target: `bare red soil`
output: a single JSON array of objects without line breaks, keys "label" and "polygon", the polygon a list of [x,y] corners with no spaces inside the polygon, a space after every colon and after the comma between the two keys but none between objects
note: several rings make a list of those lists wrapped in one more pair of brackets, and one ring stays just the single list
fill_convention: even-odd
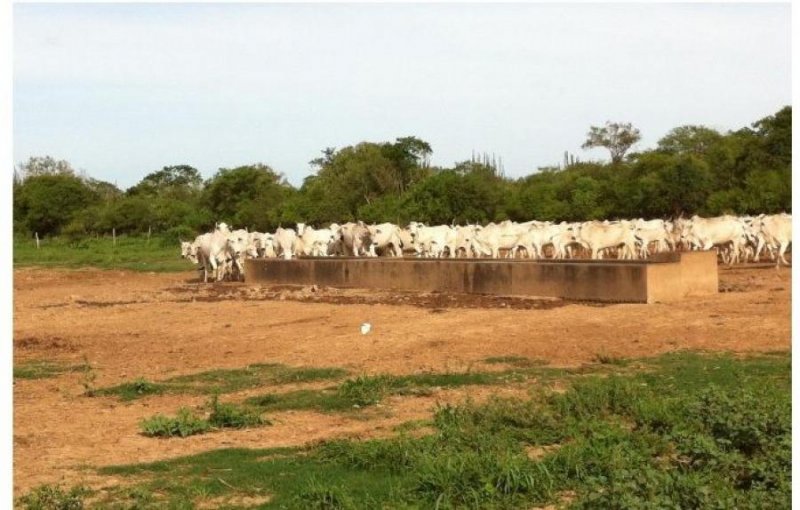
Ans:
[{"label": "bare red soil", "polygon": [[[343,367],[354,373],[406,373],[493,368],[481,361],[490,356],[524,356],[564,367],[594,362],[597,356],[644,357],[680,349],[719,350],[738,352],[788,351],[791,347],[791,270],[786,268],[720,268],[720,294],[671,304],[627,304],[603,305],[525,298],[280,287],[251,287],[244,284],[204,285],[192,282],[192,273],[150,274],[116,271],[19,269],[14,272],[14,363],[46,359],[76,366],[88,360],[97,378],[90,384],[101,388],[142,377],[155,380],[217,368],[238,368],[254,363]],[[519,391],[513,388],[474,388],[437,392],[434,396],[394,398],[370,412],[369,418],[301,411],[270,414],[273,426],[246,430],[214,433],[182,439],[158,440],[139,435],[138,422],[159,412],[172,414],[181,406],[200,405],[206,398],[183,395],[152,396],[126,405],[110,397],[83,397],[85,374],[68,372],[49,379],[14,380],[14,492],[18,496],[39,483],[97,482],[92,471],[96,466],[157,460],[223,447],[263,447],[295,445],[342,435],[364,437],[391,433],[393,425],[428,416],[435,402]],[[360,334],[360,325],[367,320],[374,327],[369,335]]]}]

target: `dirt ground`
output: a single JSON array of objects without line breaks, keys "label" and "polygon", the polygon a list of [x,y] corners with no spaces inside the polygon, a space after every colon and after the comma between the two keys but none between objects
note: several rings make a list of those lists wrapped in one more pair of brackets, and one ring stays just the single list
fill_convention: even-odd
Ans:
[{"label": "dirt ground", "polygon": [[[249,364],[271,362],[295,366],[344,367],[354,374],[500,369],[482,362],[486,357],[515,355],[542,360],[557,366],[574,366],[594,362],[597,356],[644,357],[680,349],[719,350],[739,352],[788,351],[791,346],[791,269],[768,267],[720,268],[720,295],[657,305],[572,303],[551,299],[357,291],[310,287],[252,287],[245,284],[195,284],[193,273],[151,274],[118,271],[19,269],[14,271],[14,364],[43,359],[76,365],[88,362],[97,378],[90,383],[100,388],[142,377],[155,380],[217,368],[240,368]],[[97,487],[120,482],[110,477],[97,478],[92,472],[97,466],[158,460],[223,447],[265,447],[299,445],[320,439],[345,436],[366,437],[392,433],[392,427],[409,420],[427,417],[435,403],[521,391],[514,388],[477,388],[440,391],[429,397],[396,397],[367,412],[368,417],[291,411],[269,414],[274,426],[165,440],[140,436],[138,422],[159,412],[173,414],[179,406],[201,405],[207,398],[182,395],[153,396],[124,404],[111,397],[83,397],[86,374],[69,371],[54,378],[14,381],[14,492],[17,497],[40,483],[88,483]],[[371,334],[362,335],[359,328],[364,321],[373,324]],[[232,401],[248,392],[225,396]]]}]

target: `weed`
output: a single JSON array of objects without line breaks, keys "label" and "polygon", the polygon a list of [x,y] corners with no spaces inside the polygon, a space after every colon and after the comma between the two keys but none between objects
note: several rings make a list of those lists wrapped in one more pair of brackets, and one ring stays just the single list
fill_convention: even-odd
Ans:
[{"label": "weed", "polygon": [[84,355],[83,362],[81,366],[82,378],[81,382],[84,389],[84,393],[88,396],[92,396],[96,390],[94,385],[97,375],[94,369],[89,362],[88,357]]},{"label": "weed", "polygon": [[594,357],[594,361],[598,363],[603,365],[607,365],[626,366],[630,361],[622,357],[614,356],[609,354],[603,353],[597,353]]},{"label": "weed", "polygon": [[210,424],[205,420],[195,415],[190,409],[184,407],[179,409],[176,417],[168,417],[162,414],[158,414],[148,419],[143,420],[140,425],[143,434],[149,437],[172,437],[176,436],[183,437],[203,433],[209,430]]},{"label": "weed", "polygon": [[88,488],[81,486],[76,486],[66,490],[59,486],[41,485],[25,495],[19,498],[17,502],[21,507],[27,510],[82,510],[84,507],[84,500],[91,492]]},{"label": "weed", "polygon": [[504,364],[521,368],[527,368],[546,365],[547,361],[538,360],[534,360],[525,357],[512,355],[506,356],[498,356],[485,358],[483,361],[488,364]]},{"label": "weed", "polygon": [[243,428],[267,424],[267,420],[262,419],[259,413],[251,409],[244,408],[230,403],[219,403],[217,396],[214,396],[209,405],[211,409],[211,413],[208,419],[208,423],[213,427],[222,428]]},{"label": "weed", "polygon": [[396,380],[390,376],[360,376],[356,378],[348,380],[338,387],[337,394],[343,400],[348,402],[354,407],[362,407],[376,404],[382,400],[389,392],[392,387],[397,385]]},{"label": "weed", "polygon": [[[563,393],[554,393],[545,385],[536,384],[528,398],[495,398],[479,404],[470,401],[438,407],[424,436],[401,435],[384,439],[327,441],[299,450],[259,450],[227,449],[156,463],[103,469],[104,474],[137,475],[148,490],[163,496],[162,506],[191,507],[195,493],[218,497],[237,491],[267,491],[272,497],[264,508],[526,508],[568,504],[572,508],[791,508],[791,424],[790,359],[786,356],[735,358],[730,356],[683,353],[640,362],[643,370],[606,365],[593,367],[602,377],[583,373],[563,379]],[[361,377],[333,389],[262,396],[258,407],[304,405],[319,409],[350,405],[353,401],[372,402],[433,379],[386,376]],[[226,473],[221,483],[216,472]]]},{"label": "weed", "polygon": [[323,483],[314,479],[309,479],[305,488],[298,493],[293,499],[289,505],[293,508],[315,510],[346,510],[357,508],[352,499],[344,488],[335,484]]},{"label": "weed", "polygon": [[338,368],[290,367],[279,364],[254,364],[243,368],[229,369],[218,369],[174,377],[158,382],[150,382],[143,379],[97,390],[93,395],[116,395],[120,400],[128,401],[154,394],[190,394],[213,395],[224,394],[267,385],[277,385],[335,379],[342,377],[347,372]]},{"label": "weed", "polygon": [[150,382],[141,377],[132,382],[125,383],[115,386],[96,390],[91,394],[94,396],[105,396],[114,395],[123,401],[129,401],[140,398],[147,395],[154,395],[161,394],[167,391],[168,387],[166,385]]},{"label": "weed", "polygon": [[38,379],[54,377],[70,369],[61,364],[45,360],[37,360],[13,365],[13,379]]}]

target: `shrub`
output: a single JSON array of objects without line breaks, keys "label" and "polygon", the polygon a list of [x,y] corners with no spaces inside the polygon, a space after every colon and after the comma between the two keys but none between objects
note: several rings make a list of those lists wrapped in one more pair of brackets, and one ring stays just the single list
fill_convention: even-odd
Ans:
[{"label": "shrub", "polygon": [[81,510],[85,508],[84,503],[84,499],[90,492],[88,488],[81,486],[76,486],[66,491],[59,486],[41,485],[30,492],[26,495],[18,499],[18,503],[26,510]]},{"label": "shrub", "polygon": [[219,428],[243,428],[265,424],[266,420],[262,419],[257,411],[241,407],[234,404],[228,403],[223,404],[218,402],[218,398],[214,396],[210,403],[212,411],[208,419],[209,425]]},{"label": "shrub", "polygon": [[142,421],[140,425],[144,435],[151,437],[172,437],[174,436],[185,437],[206,432],[210,427],[209,423],[205,420],[196,416],[190,409],[184,407],[178,410],[177,416],[173,417],[168,417],[162,414],[158,414],[151,418]]},{"label": "shrub", "polygon": [[119,384],[121,385],[105,388],[93,391],[91,396],[116,395],[123,401],[130,401],[148,395],[160,394],[164,393],[167,389],[166,385],[150,382],[143,378],[138,378],[132,382]]},{"label": "shrub", "polygon": [[179,225],[171,228],[162,235],[160,236],[163,245],[173,246],[178,244],[181,241],[192,241],[196,238],[197,234],[194,230],[187,226],[183,225]]},{"label": "shrub", "polygon": [[354,379],[350,379],[341,384],[337,391],[338,395],[351,403],[352,406],[360,406],[358,407],[373,405],[381,401],[390,391],[392,384],[392,380],[391,376],[360,376]]}]

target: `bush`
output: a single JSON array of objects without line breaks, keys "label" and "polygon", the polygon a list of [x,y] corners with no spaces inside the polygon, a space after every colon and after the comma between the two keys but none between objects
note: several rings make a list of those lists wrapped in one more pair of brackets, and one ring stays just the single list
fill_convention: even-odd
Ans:
[{"label": "bush", "polygon": [[210,429],[210,424],[205,420],[196,416],[190,409],[184,407],[178,410],[177,417],[169,417],[159,414],[149,419],[143,420],[140,425],[144,435],[150,437],[175,437],[173,436],[185,437],[206,432]]},{"label": "bush", "polygon": [[212,411],[208,419],[209,425],[219,428],[243,428],[265,424],[267,421],[261,418],[259,412],[249,409],[243,408],[234,404],[228,403],[222,404],[218,402],[218,398],[216,396],[211,399],[210,406]]},{"label": "bush", "polygon": [[88,488],[81,486],[76,486],[67,491],[58,486],[43,485],[36,488],[26,495],[18,499],[18,503],[23,508],[27,510],[81,510],[85,508],[84,503],[84,498],[91,493]]},{"label": "bush", "polygon": [[392,384],[392,378],[389,376],[360,376],[354,379],[350,379],[342,383],[337,390],[338,395],[349,402],[353,406],[357,406],[362,407],[376,404],[382,400],[390,391]]},{"label": "bush", "polygon": [[176,245],[181,241],[193,241],[197,235],[195,231],[187,226],[182,225],[173,227],[168,230],[161,236],[162,244],[171,246]]}]

